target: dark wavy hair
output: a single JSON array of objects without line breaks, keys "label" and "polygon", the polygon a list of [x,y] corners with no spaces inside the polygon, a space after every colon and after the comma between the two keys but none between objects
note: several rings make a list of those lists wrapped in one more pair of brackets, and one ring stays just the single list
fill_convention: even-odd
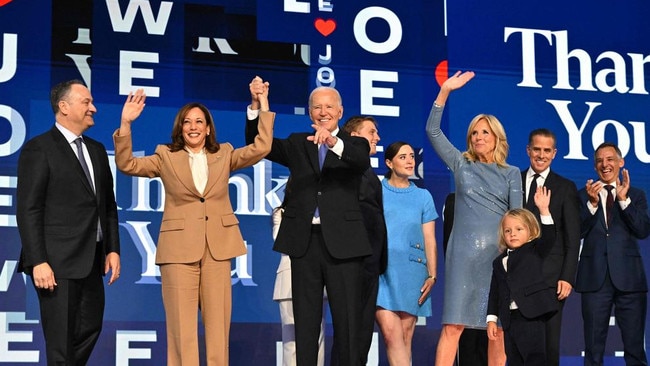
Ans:
[{"label": "dark wavy hair", "polygon": [[206,127],[208,127],[210,132],[206,137],[205,146],[206,151],[210,153],[216,153],[220,148],[220,146],[216,139],[216,130],[213,118],[210,112],[206,106],[197,102],[192,102],[183,106],[178,112],[174,120],[171,136],[171,140],[172,142],[167,145],[172,152],[183,150],[185,147],[185,141],[183,137],[183,123],[185,118],[191,109],[196,108],[200,109],[204,113],[205,117]]},{"label": "dark wavy hair", "polygon": [[[409,146],[413,149],[412,145],[406,142],[402,141],[398,141],[391,144],[385,149],[384,154],[385,160],[389,160],[392,161],[392,160],[398,153],[400,149],[404,146]],[[384,176],[388,179],[390,179],[392,175],[392,170],[389,168]]]},{"label": "dark wavy hair", "polygon": [[85,86],[82,80],[74,79],[73,80],[65,81],[57,84],[51,89],[50,94],[50,101],[52,109],[55,115],[59,112],[59,108],[58,103],[63,100],[66,100],[71,89],[72,85],[78,84],[79,85]]}]

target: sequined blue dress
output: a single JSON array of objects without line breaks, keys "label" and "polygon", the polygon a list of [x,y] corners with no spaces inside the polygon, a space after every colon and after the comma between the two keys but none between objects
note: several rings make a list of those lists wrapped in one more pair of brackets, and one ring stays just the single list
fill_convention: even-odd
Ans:
[{"label": "sequined blue dress", "polygon": [[438,216],[431,194],[427,190],[417,187],[411,181],[409,187],[403,188],[394,187],[388,184],[388,179],[383,179],[382,184],[384,215],[387,229],[388,261],[386,271],[380,276],[377,302],[377,306],[388,310],[405,312],[415,316],[430,316],[432,312],[430,296],[420,306],[417,301],[421,295],[420,290],[428,275],[427,263],[424,248],[424,239],[422,229],[422,224],[435,220]]},{"label": "sequined blue dress", "polygon": [[461,152],[452,145],[442,132],[440,125],[443,108],[434,105],[427,121],[426,131],[431,144],[439,156],[453,173],[455,184],[454,224],[448,243],[445,262],[444,292],[442,324],[460,324],[470,328],[486,329],[486,314],[492,268],[491,263],[498,254],[498,227],[503,214],[509,209],[522,207],[523,196],[520,171],[516,167],[510,166],[503,168],[494,163],[490,164],[470,161],[463,157]]}]

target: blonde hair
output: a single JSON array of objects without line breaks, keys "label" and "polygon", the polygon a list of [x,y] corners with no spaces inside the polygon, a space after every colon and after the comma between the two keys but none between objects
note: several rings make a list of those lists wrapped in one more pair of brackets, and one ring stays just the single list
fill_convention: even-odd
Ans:
[{"label": "blonde hair", "polygon": [[541,229],[540,225],[538,221],[532,212],[527,209],[523,208],[515,208],[507,211],[503,216],[500,222],[498,236],[498,241],[499,251],[501,252],[506,249],[506,245],[503,228],[503,225],[506,217],[511,217],[519,220],[522,224],[528,228],[530,235],[529,241],[539,238],[541,235]]},{"label": "blonde hair", "polygon": [[505,131],[502,124],[495,116],[487,114],[479,114],[473,118],[468,127],[466,140],[467,146],[467,151],[463,152],[463,156],[468,160],[474,162],[479,161],[479,158],[473,149],[471,141],[472,131],[481,120],[485,120],[488,124],[492,132],[496,136],[495,148],[493,154],[493,161],[500,167],[507,167],[506,159],[507,159],[509,148]]}]

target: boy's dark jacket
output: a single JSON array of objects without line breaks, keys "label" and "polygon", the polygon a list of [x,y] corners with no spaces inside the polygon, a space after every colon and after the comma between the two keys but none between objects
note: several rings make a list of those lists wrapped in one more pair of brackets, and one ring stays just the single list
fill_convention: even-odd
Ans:
[{"label": "boy's dark jacket", "polygon": [[[544,259],[550,252],[555,241],[556,233],[555,225],[541,225],[541,237],[533,240],[510,252],[505,251],[493,260],[493,270],[487,311],[487,315],[498,315],[504,330],[508,329],[510,325],[510,311],[509,307],[511,300],[515,301],[523,317],[531,319],[550,314],[560,309],[555,288],[548,285],[543,278],[542,266]],[[504,270],[503,259],[508,254],[508,271]]]}]

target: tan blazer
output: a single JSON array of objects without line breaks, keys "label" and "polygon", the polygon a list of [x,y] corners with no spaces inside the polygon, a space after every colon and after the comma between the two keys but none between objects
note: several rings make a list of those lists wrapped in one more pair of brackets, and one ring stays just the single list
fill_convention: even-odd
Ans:
[{"label": "tan blazer", "polygon": [[271,149],[275,112],[260,112],[259,132],[252,144],[236,149],[229,143],[221,143],[219,152],[207,155],[208,171],[208,180],[203,195],[197,191],[191,173],[188,152],[184,150],[173,152],[165,145],[158,145],[153,155],[142,157],[133,157],[131,136],[119,136],[117,131],[113,134],[116,164],[119,170],[127,175],[161,178],[165,189],[165,206],[157,245],[156,264],[198,262],[204,254],[206,243],[213,258],[217,260],[226,260],[245,254],[246,250],[236,217],[233,211],[229,196],[228,181],[231,172],[257,163],[268,154]]}]

